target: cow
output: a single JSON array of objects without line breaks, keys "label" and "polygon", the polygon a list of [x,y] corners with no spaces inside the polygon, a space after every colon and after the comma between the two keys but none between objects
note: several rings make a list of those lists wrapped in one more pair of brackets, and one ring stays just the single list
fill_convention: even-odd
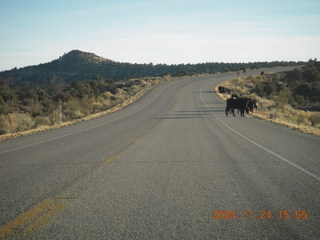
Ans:
[{"label": "cow", "polygon": [[236,94],[232,94],[231,97],[235,99],[239,98],[240,97]]},{"label": "cow", "polygon": [[219,86],[218,88],[218,92],[224,94],[224,93],[229,94],[232,92],[231,90],[222,86]]},{"label": "cow", "polygon": [[231,94],[232,92],[232,90],[228,88],[224,88],[225,93],[227,94]]},{"label": "cow", "polygon": [[225,93],[225,88],[221,86],[219,86],[218,89],[219,93]]},{"label": "cow", "polygon": [[250,97],[249,102],[247,107],[250,112],[253,112],[255,108],[256,110],[258,107],[258,103],[255,99],[251,99]]},{"label": "cow", "polygon": [[246,116],[244,114],[245,110],[248,114],[249,113],[249,109],[248,107],[250,99],[248,98],[243,98],[237,97],[239,98],[231,98],[227,99],[226,103],[227,103],[225,112],[227,117],[228,117],[228,112],[229,114],[230,110],[235,118],[234,109],[236,109],[240,110],[241,116],[242,117]]}]

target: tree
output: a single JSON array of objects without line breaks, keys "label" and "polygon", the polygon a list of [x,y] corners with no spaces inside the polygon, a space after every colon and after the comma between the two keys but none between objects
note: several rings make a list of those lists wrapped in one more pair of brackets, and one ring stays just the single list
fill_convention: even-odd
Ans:
[{"label": "tree", "polygon": [[310,84],[308,83],[302,83],[298,85],[294,90],[294,94],[297,95],[302,95],[307,96],[311,95],[312,91],[312,88]]}]

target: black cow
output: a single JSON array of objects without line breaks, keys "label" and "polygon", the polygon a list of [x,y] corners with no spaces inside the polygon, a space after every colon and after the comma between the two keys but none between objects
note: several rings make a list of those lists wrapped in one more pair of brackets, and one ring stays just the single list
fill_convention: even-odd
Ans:
[{"label": "black cow", "polygon": [[225,88],[221,86],[219,86],[218,89],[219,93],[225,93]]},{"label": "black cow", "polygon": [[250,97],[249,102],[247,107],[250,112],[253,112],[255,108],[256,110],[258,107],[258,103],[255,99],[251,99]]},{"label": "black cow", "polygon": [[222,86],[219,86],[218,89],[219,93],[223,93],[224,94],[225,93],[230,94],[232,91],[229,89]]},{"label": "black cow", "polygon": [[249,109],[248,107],[250,99],[248,98],[243,98],[237,97],[239,98],[231,98],[227,99],[227,103],[225,112],[227,117],[230,110],[235,118],[234,110],[236,109],[240,110],[241,116],[242,117],[246,116],[244,114],[245,110],[248,114],[249,113]]},{"label": "black cow", "polygon": [[232,90],[228,88],[224,88],[225,93],[230,94],[232,93]]},{"label": "black cow", "polygon": [[235,99],[239,98],[239,96],[235,94],[232,94],[231,97]]}]

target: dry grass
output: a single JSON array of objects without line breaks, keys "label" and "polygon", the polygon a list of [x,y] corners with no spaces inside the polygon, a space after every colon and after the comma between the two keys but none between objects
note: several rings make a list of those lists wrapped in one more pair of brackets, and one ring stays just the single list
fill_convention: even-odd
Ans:
[{"label": "dry grass", "polygon": [[[273,100],[262,98],[252,93],[250,95],[250,90],[254,87],[256,82],[263,80],[262,78],[268,77],[270,76],[264,76],[257,75],[244,78],[240,78],[229,80],[218,85],[231,89],[241,96],[245,95],[246,96],[254,98],[259,101],[259,106],[258,110],[250,114],[255,117],[279,124],[284,125],[293,129],[301,131],[306,133],[310,133],[315,135],[320,136],[320,113],[316,112],[304,111],[295,109],[287,104],[277,109],[276,104]],[[218,86],[216,86],[215,90],[219,97],[225,100],[231,96],[227,94],[222,94],[218,92]]]}]

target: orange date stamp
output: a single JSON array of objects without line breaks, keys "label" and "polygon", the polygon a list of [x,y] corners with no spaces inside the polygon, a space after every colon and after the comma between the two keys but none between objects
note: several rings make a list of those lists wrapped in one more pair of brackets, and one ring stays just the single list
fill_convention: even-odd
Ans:
[{"label": "orange date stamp", "polygon": [[242,211],[228,210],[224,211],[220,210],[221,211],[214,210],[216,211],[212,211],[212,219],[216,220],[219,219],[259,219],[263,220],[274,219],[278,218],[279,219],[297,219],[299,220],[308,219],[308,212],[303,210],[291,211],[286,210],[274,211],[265,210],[257,211],[248,211],[246,210]]}]

